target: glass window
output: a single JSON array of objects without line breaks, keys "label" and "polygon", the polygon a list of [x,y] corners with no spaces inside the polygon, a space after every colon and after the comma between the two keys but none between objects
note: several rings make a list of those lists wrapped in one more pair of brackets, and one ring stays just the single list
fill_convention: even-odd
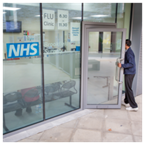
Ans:
[{"label": "glass window", "polygon": [[123,34],[122,32],[114,32],[108,31],[100,32],[96,31],[94,32],[89,32],[88,36],[86,36],[89,40],[88,59],[88,66],[87,81],[88,85],[87,92],[87,104],[89,105],[102,104],[112,104],[117,105],[118,103],[118,96],[119,90],[118,92],[118,87],[119,73],[120,72],[117,66],[115,65],[117,58],[119,58],[121,54],[122,44],[122,39],[118,41],[117,34],[119,33],[119,36],[122,36]]},{"label": "glass window", "polygon": [[118,3],[117,18],[117,28],[126,28],[126,39],[129,39],[129,35],[130,23],[130,18],[131,14],[130,16],[131,12],[131,3]]},{"label": "glass window", "polygon": [[100,22],[115,23],[116,6],[116,3],[84,3],[83,20],[84,21]]},{"label": "glass window", "polygon": [[43,40],[44,48],[43,46],[44,63],[44,67],[45,99],[45,113],[46,119],[54,117],[74,110],[80,108],[80,46],[81,14],[81,3],[47,3],[49,4],[44,3],[42,6],[42,15],[43,19],[42,23],[43,27]]},{"label": "glass window", "polygon": [[[126,39],[129,39],[129,35],[130,25],[130,20],[131,14],[130,16],[131,12],[131,3],[118,3],[117,19],[117,28],[126,28]],[[123,93],[125,90],[125,84],[123,80]],[[120,38],[121,41],[121,35],[120,37],[118,33],[117,36],[117,37]]]},{"label": "glass window", "polygon": [[39,122],[43,120],[42,103],[42,87],[41,82],[42,84],[41,63],[41,54],[40,31],[40,18],[35,16],[39,14],[40,10],[39,4],[34,4],[36,3],[31,4],[23,3],[19,4],[13,3],[4,3],[3,6],[3,120],[4,118],[3,127],[3,132],[5,133]]}]

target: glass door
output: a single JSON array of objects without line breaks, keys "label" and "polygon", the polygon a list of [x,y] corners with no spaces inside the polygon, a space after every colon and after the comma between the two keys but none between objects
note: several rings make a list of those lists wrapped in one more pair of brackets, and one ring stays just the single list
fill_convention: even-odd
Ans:
[{"label": "glass door", "polygon": [[121,106],[122,89],[123,73],[123,69],[118,68],[117,66],[117,62],[119,62],[123,63],[124,59],[125,47],[125,35],[126,31],[125,29],[103,28],[96,28],[92,29],[86,29],[85,51],[86,64],[85,68],[86,70],[86,83],[84,101],[84,107],[87,108],[120,108]]}]

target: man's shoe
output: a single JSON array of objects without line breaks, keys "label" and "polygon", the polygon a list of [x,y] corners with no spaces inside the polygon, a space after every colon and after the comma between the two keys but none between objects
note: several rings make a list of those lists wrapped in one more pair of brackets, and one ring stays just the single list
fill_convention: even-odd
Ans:
[{"label": "man's shoe", "polygon": [[21,116],[22,114],[22,109],[17,109],[15,113],[16,116]]},{"label": "man's shoe", "polygon": [[138,109],[138,107],[134,108],[130,107],[127,107],[126,110],[131,111],[132,110],[137,111]]},{"label": "man's shoe", "polygon": [[26,110],[27,113],[31,113],[32,111],[31,107],[27,107]]},{"label": "man's shoe", "polygon": [[129,103],[127,104],[123,102],[122,101],[122,105],[126,106],[124,107],[129,107]]}]

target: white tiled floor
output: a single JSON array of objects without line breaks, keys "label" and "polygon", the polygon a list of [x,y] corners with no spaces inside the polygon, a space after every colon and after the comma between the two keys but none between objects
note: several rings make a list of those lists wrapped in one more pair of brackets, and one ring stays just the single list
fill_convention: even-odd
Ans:
[{"label": "white tiled floor", "polygon": [[[35,63],[37,64],[31,62],[31,60],[27,59],[22,59],[18,60],[15,60],[16,63],[13,63],[8,61],[4,62],[3,73],[4,82],[3,87],[3,92],[5,92],[5,93],[14,91],[26,88],[37,86],[41,86],[42,82],[41,65],[41,60],[40,58],[38,63]],[[50,84],[50,83],[62,81],[71,79],[67,74],[53,66],[49,64],[44,64],[44,71],[45,77],[44,75],[45,84]],[[25,63],[22,61],[26,61]]]}]

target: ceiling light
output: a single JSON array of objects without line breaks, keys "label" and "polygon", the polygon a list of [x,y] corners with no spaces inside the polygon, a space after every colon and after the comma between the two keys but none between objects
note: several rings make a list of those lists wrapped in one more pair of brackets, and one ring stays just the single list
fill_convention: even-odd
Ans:
[{"label": "ceiling light", "polygon": [[[72,17],[72,19],[82,19],[82,17]],[[87,17],[83,17],[83,19],[87,19]]]},{"label": "ceiling light", "polygon": [[[40,17],[40,15],[35,15],[35,17]],[[43,15],[42,14],[42,16],[43,16]]]},{"label": "ceiling light", "polygon": [[72,19],[81,19],[81,17],[72,17]]},{"label": "ceiling light", "polygon": [[15,3],[16,4],[18,2],[7,2],[10,3]]},{"label": "ceiling light", "polygon": [[3,7],[3,10],[8,10],[15,11],[21,9],[21,8],[9,7]]},{"label": "ceiling light", "polygon": [[40,17],[40,15],[35,15],[35,17]]},{"label": "ceiling light", "polygon": [[110,15],[92,15],[89,17],[110,17]]}]

